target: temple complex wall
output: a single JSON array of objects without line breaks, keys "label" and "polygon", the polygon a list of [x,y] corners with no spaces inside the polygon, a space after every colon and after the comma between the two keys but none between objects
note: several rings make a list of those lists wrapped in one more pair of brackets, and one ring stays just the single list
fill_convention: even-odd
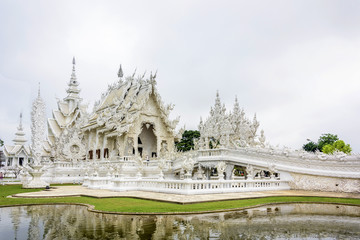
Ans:
[{"label": "temple complex wall", "polygon": [[289,182],[291,189],[298,190],[321,191],[344,192],[360,193],[360,179],[356,178],[356,179],[345,178],[333,177],[318,176],[305,174],[291,173],[293,180]]}]

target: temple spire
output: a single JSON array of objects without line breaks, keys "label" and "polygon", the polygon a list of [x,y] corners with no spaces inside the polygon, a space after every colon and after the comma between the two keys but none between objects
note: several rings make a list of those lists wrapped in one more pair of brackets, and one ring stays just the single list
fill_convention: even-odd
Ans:
[{"label": "temple spire", "polygon": [[27,139],[25,137],[25,132],[23,131],[22,120],[22,113],[20,113],[20,118],[19,125],[17,129],[18,130],[15,134],[15,137],[13,141],[15,145],[21,145],[21,146],[25,144],[27,141]]},{"label": "temple spire", "polygon": [[118,77],[121,79],[123,76],[123,72],[121,64],[120,65],[118,73]]},{"label": "temple spire", "polygon": [[38,84],[38,98],[40,95],[40,81]]},{"label": "temple spire", "polygon": [[239,114],[240,112],[240,108],[237,96],[235,96],[235,100],[233,112],[235,114]]},{"label": "temple spire", "polygon": [[20,114],[20,118],[19,129],[20,131],[20,129],[23,130],[22,123],[22,111]]},{"label": "temple spire", "polygon": [[215,109],[219,109],[220,111],[221,107],[221,102],[219,94],[219,90],[218,89],[216,93],[215,104]]},{"label": "temple spire", "polygon": [[77,80],[76,76],[75,67],[75,57],[73,57],[72,64],[73,64],[71,77],[70,82],[70,84],[75,84],[77,83],[76,79]]},{"label": "temple spire", "polygon": [[75,68],[75,57],[73,57],[72,64],[72,72],[70,80],[68,84],[68,86],[69,86],[67,90],[68,96],[63,100],[67,101],[71,101],[72,102],[71,107],[72,108],[76,106],[76,102],[82,99],[79,97],[80,89],[77,87],[79,86],[79,82],[77,80]]}]

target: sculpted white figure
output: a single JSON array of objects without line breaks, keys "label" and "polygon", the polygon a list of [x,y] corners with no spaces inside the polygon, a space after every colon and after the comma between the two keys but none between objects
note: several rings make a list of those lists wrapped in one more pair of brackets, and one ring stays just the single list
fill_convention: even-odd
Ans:
[{"label": "sculpted white figure", "polygon": [[184,160],[182,164],[182,169],[184,169],[188,175],[189,173],[190,177],[194,168],[195,162],[196,161],[192,158],[190,157],[186,157],[185,155]]},{"label": "sculpted white figure", "polygon": [[224,173],[227,165],[226,164],[224,161],[220,161],[217,165],[216,168],[218,172],[219,179],[223,179],[224,177]]}]

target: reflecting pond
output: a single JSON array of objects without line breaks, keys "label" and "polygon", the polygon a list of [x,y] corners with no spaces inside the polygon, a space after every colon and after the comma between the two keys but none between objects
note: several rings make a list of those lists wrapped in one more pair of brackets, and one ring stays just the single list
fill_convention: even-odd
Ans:
[{"label": "reflecting pond", "polygon": [[214,213],[215,214],[152,216],[120,215],[102,214],[89,212],[86,207],[71,205],[49,205],[0,208],[0,239],[139,239],[360,239],[360,207],[325,204],[280,204],[234,212]]}]

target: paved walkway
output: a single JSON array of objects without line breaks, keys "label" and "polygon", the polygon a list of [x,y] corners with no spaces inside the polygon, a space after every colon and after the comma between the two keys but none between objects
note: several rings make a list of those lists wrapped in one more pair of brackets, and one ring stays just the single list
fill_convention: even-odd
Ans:
[{"label": "paved walkway", "polygon": [[183,204],[214,201],[225,200],[231,200],[253,198],[275,196],[306,196],[329,197],[354,198],[360,199],[360,194],[348,193],[322,192],[318,192],[294,190],[265,191],[259,192],[224,193],[218,194],[185,195],[152,192],[138,191],[117,192],[108,190],[100,190],[90,189],[80,186],[56,186],[49,190],[45,190],[38,192],[31,192],[16,194],[12,197],[33,198],[65,197],[72,196],[89,196],[98,198],[117,197],[130,197],[153,200],[178,203]]}]

